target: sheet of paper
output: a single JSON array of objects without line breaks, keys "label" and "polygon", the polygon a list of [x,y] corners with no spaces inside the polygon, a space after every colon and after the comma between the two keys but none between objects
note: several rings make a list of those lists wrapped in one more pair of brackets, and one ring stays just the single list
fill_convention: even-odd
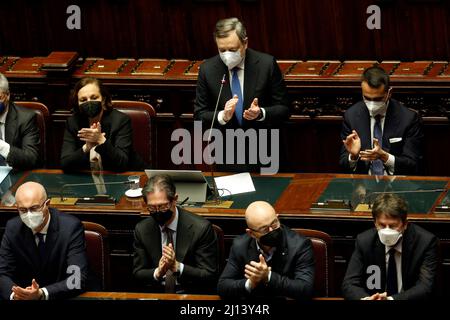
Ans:
[{"label": "sheet of paper", "polygon": [[12,167],[4,166],[0,166],[0,183],[4,182],[3,181],[7,176],[12,169]]},{"label": "sheet of paper", "polygon": [[246,173],[242,173],[226,176],[220,177],[216,177],[215,180],[218,189],[221,196],[226,196],[243,193],[255,191],[255,188],[250,174],[247,171]]}]

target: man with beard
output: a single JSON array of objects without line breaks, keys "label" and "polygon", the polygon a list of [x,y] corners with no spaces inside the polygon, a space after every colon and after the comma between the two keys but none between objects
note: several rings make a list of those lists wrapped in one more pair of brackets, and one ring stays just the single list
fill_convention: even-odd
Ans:
[{"label": "man with beard", "polygon": [[257,201],[250,204],[247,209],[245,215],[247,225],[246,234],[240,236],[235,239],[232,246],[227,264],[218,282],[218,294],[224,298],[250,298],[287,297],[299,300],[311,298],[313,292],[314,276],[314,255],[311,241],[291,230],[287,226],[281,225],[275,210],[269,203],[262,201]]},{"label": "man with beard", "polygon": [[174,293],[210,293],[215,291],[218,269],[218,249],[217,238],[211,223],[202,217],[184,210],[176,206],[178,197],[174,183],[168,175],[155,175],[150,178],[142,191],[150,216],[136,225],[134,236],[134,264],[133,275],[140,286],[147,286],[146,291]]}]

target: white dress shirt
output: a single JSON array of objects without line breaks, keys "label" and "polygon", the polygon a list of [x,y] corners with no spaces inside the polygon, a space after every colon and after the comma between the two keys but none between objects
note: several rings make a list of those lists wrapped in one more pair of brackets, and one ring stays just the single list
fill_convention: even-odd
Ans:
[{"label": "white dress shirt", "polygon": [[[237,71],[241,89],[241,94],[244,100],[244,86],[245,56],[244,58],[236,67],[240,69]],[[222,125],[224,125],[228,122],[224,120],[224,110],[222,110],[218,113],[217,118],[218,122]],[[229,84],[231,90],[232,84],[233,71],[229,70],[229,80],[230,78]],[[263,121],[265,118],[265,109],[260,107],[262,113],[262,117],[256,121]],[[243,104],[243,110],[244,112],[246,108]]]},{"label": "white dress shirt", "polygon": [[0,155],[4,157],[6,161],[10,151],[10,144],[5,141],[5,127],[6,119],[9,109],[8,107],[0,117]]},{"label": "white dress shirt", "polygon": [[[394,174],[395,162],[395,156],[391,154],[388,155],[388,159],[384,165],[384,175],[392,175]],[[371,142],[371,146],[373,146],[374,130],[374,128],[376,121],[375,117],[370,116],[370,121]],[[359,156],[357,160],[353,160],[351,159],[351,155],[350,153],[348,158],[350,169],[355,170],[359,159]],[[381,129],[384,135],[384,133],[385,113],[384,115],[383,113],[380,122],[381,120]],[[372,174],[370,168],[369,170],[369,174]],[[389,106],[389,101],[386,109],[386,111]]]}]

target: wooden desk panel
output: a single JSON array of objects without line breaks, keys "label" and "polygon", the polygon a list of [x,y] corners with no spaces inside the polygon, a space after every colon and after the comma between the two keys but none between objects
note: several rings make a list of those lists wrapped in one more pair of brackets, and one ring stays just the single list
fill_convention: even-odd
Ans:
[{"label": "wooden desk panel", "polygon": [[[333,178],[350,178],[361,179],[368,176],[361,175],[323,174],[299,174],[287,173],[276,175],[292,178],[291,182],[280,196],[276,202],[275,207],[280,216],[281,222],[292,228],[307,228],[321,230],[331,235],[334,243],[335,259],[335,282],[334,286],[338,295],[348,261],[353,251],[355,238],[357,234],[374,226],[370,213],[361,213],[337,211],[322,211],[309,209],[312,202],[317,200]],[[119,291],[132,291],[132,273],[133,235],[135,225],[140,221],[148,217],[143,204],[142,200],[133,200],[122,197],[115,207],[96,207],[58,206],[59,210],[73,214],[82,220],[95,222],[103,225],[108,229],[111,252],[111,259],[112,289]],[[190,211],[200,215],[222,228],[225,234],[225,250],[228,251],[235,236],[244,233],[246,228],[244,216],[245,208],[227,209],[185,207]],[[433,208],[432,211],[409,215],[409,220],[420,225],[440,237],[443,257],[443,271],[444,279],[450,280],[450,215],[433,213]],[[0,238],[8,219],[18,215],[15,207],[0,206]],[[447,188],[450,187],[450,177],[397,177],[397,179],[440,181],[447,181]],[[141,174],[141,184],[145,184],[146,176],[141,172],[128,172],[121,175]],[[34,172],[62,173],[58,170],[38,170]],[[450,287],[444,294],[450,296]]]},{"label": "wooden desk panel", "polygon": [[[176,294],[154,293],[144,293],[122,292],[85,292],[79,296],[79,298],[86,299],[96,299],[103,300],[101,299],[114,300],[191,300],[214,301],[221,300],[220,296],[216,295],[206,295],[184,294]],[[340,297],[319,297],[317,298],[313,298],[313,300],[321,300],[325,301],[330,300],[344,300]]]}]

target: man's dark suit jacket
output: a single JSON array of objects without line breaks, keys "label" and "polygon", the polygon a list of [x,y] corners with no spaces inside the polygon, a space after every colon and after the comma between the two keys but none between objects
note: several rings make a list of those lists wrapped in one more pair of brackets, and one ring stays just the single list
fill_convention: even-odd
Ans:
[{"label": "man's dark suit jacket", "polygon": [[[215,291],[218,274],[218,245],[216,235],[210,222],[202,217],[178,208],[178,222],[176,236],[176,246],[175,250],[176,256],[176,260],[184,264],[184,268],[182,273],[178,278],[181,289],[188,293],[208,293]],[[139,286],[148,286],[147,290],[158,292],[163,291],[162,283],[154,280],[154,271],[158,267],[159,261],[162,255],[161,232],[159,226],[153,218],[149,217],[136,225],[134,236],[134,264],[133,275]]]},{"label": "man's dark suit jacket", "polygon": [[245,287],[246,278],[244,277],[245,265],[253,261],[258,262],[260,253],[257,249],[255,239],[246,234],[239,236],[234,240],[230,253],[227,265],[219,279],[218,286],[218,294],[224,298],[229,298],[233,299],[242,298],[249,298],[290,297],[298,300],[311,298],[313,293],[314,281],[314,254],[310,240],[302,236],[291,230],[287,226],[282,226],[283,242],[281,246],[276,250],[270,264],[272,269],[271,279],[267,284],[258,286],[249,293]]},{"label": "man's dark suit jacket", "polygon": [[[57,299],[73,297],[84,291],[88,273],[87,256],[86,258],[84,229],[80,221],[74,216],[62,213],[54,209],[50,208],[51,217],[45,243],[46,247],[44,263],[40,262],[39,254],[35,239],[31,230],[17,217],[10,219],[7,223],[0,250],[0,299],[9,300],[12,292],[12,286],[17,285],[23,288],[30,286],[33,278],[37,281],[40,287],[45,287],[48,291],[50,299]],[[67,279],[75,273],[67,273],[67,268],[72,265],[80,267],[81,283],[81,289],[69,289],[67,285]]]},{"label": "man's dark suit jacket", "polygon": [[[435,236],[422,228],[416,225],[409,223],[407,228],[403,236],[401,263],[402,267],[402,275],[403,291],[393,296],[394,300],[413,300],[431,298],[434,293],[438,263],[438,240]],[[370,296],[378,292],[380,293],[385,292],[386,276],[385,246],[380,242],[376,227],[357,235],[355,250],[349,262],[348,268],[342,284],[342,291],[345,298],[355,300]],[[366,284],[369,277],[375,273],[367,272],[367,268],[373,265],[380,267],[381,273],[381,289],[368,289]]]},{"label": "man's dark suit jacket", "polygon": [[[101,126],[102,130],[106,135],[106,142],[96,147],[96,152],[100,154],[102,158],[103,170],[120,171],[125,171],[134,168],[130,161],[132,154],[134,154],[132,146],[132,128],[129,116],[114,109],[109,111],[105,111],[101,120]],[[90,128],[88,118],[76,111],[67,121],[61,155],[61,163],[62,167],[65,171],[86,170],[90,170],[89,153],[83,152],[82,147],[85,143],[79,139],[77,135],[79,130],[83,128]]]},{"label": "man's dark suit jacket", "polygon": [[41,166],[39,147],[40,143],[40,136],[37,124],[36,123],[36,116],[33,111],[16,105],[10,101],[8,108],[8,113],[5,122],[5,141],[10,144],[10,151],[6,160],[11,167],[21,170],[32,169]]},{"label": "man's dark suit jacket", "polygon": [[[267,54],[255,51],[251,49],[247,49],[245,59],[243,98],[243,108],[244,110],[249,108],[254,98],[258,98],[258,105],[266,110],[266,117],[264,121],[248,121],[243,119],[243,128],[276,128],[289,118],[289,109],[287,105],[287,98],[285,84],[280,70],[274,58]],[[219,103],[217,113],[224,109],[225,103],[232,98],[228,67],[221,61],[219,54],[203,62],[200,68],[197,84],[195,105],[194,110],[194,118],[201,121],[208,127],[202,129],[206,130],[210,127],[213,116],[216,103],[218,97],[222,77],[225,75],[226,82],[223,89]],[[234,128],[240,127],[235,116],[225,125],[223,126],[218,123],[216,114],[215,127]]]},{"label": "man's dark suit jacket", "polygon": [[[421,119],[416,112],[410,110],[394,99],[390,99],[384,124],[382,147],[385,151],[395,156],[395,160],[394,175],[412,175],[419,174],[421,170],[423,140],[422,125]],[[370,117],[368,110],[362,100],[351,107],[345,112],[343,125],[341,132],[341,139],[344,140],[354,130],[356,130],[361,140],[361,150],[372,149],[371,142]],[[341,151],[340,164],[347,172],[351,172],[348,159],[349,154],[343,145]],[[369,172],[370,162],[358,160],[356,169],[354,173],[366,174]],[[401,141],[395,142],[389,142],[393,138],[401,138]]]}]

